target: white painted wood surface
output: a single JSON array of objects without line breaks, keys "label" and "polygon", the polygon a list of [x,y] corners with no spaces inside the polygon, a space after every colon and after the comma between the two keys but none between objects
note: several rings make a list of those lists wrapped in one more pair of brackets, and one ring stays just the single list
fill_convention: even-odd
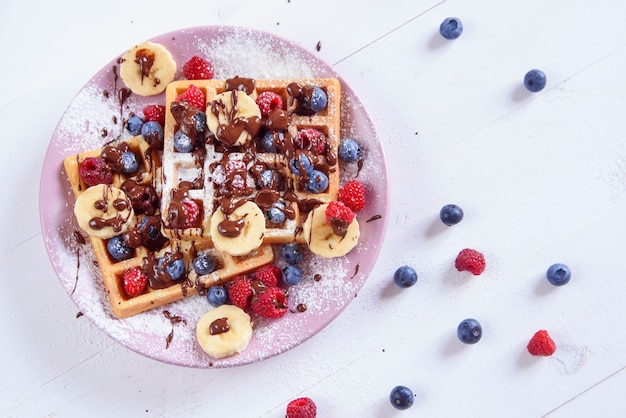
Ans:
[{"label": "white painted wood surface", "polygon": [[[283,417],[287,401],[305,395],[316,400],[320,417],[519,417],[624,416],[623,388],[626,383],[626,327],[624,323],[626,204],[626,82],[626,27],[623,23],[626,3],[612,0],[495,1],[423,0],[381,2],[317,0],[126,2],[115,0],[102,2],[10,0],[0,3],[0,37],[2,94],[0,100],[1,233],[0,250],[3,290],[0,294],[2,347],[0,395],[0,417],[142,416]],[[90,76],[131,44],[173,29],[216,24],[248,26],[284,36],[311,50],[321,41],[320,57],[331,63],[355,90],[371,114],[385,148],[392,185],[390,223],[381,256],[365,287],[339,318],[318,335],[288,353],[253,365],[223,370],[193,370],[158,363],[122,348],[81,316],[59,284],[48,261],[41,234],[38,202],[40,171],[49,139],[67,104]],[[451,263],[462,247],[476,247],[484,252],[489,266],[483,275],[472,279],[455,272]],[[549,328],[559,347],[553,358],[531,358],[524,350],[529,337],[540,328]],[[457,323],[471,315],[483,323],[484,338],[475,346],[461,346],[455,337]],[[416,391],[415,405],[406,412],[394,411],[388,400],[389,390],[400,383]],[[574,271],[571,283],[562,288],[550,288],[543,273],[553,262],[565,262]],[[420,281],[411,289],[397,292],[391,283],[392,272],[403,263],[415,266]],[[525,71],[538,67],[549,77],[546,89],[536,95],[524,92],[521,82]],[[447,43],[438,34],[439,23],[447,16],[458,16],[466,26],[461,38]],[[462,223],[447,229],[437,219],[442,204],[461,204],[466,214]]]}]

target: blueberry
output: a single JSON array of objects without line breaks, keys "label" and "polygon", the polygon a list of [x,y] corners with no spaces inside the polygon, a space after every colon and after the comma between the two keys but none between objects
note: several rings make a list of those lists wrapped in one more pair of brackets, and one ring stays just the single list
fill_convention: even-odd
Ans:
[{"label": "blueberry", "polygon": [[216,267],[215,262],[211,256],[208,253],[204,252],[196,255],[192,262],[192,266],[195,271],[198,275],[205,275],[210,273],[215,270]]},{"label": "blueberry", "polygon": [[162,147],[164,135],[163,129],[159,123],[155,121],[150,121],[145,123],[144,123],[141,129],[141,134],[144,138],[150,145],[155,146],[161,149]]},{"label": "blueberry", "polygon": [[405,410],[409,408],[413,405],[414,401],[414,395],[411,389],[405,386],[397,386],[392,389],[389,398],[391,403],[393,407],[399,410]]},{"label": "blueberry", "polygon": [[174,138],[174,147],[176,151],[183,153],[189,153],[193,151],[194,147],[194,143],[192,139],[180,130],[175,133]]},{"label": "blueberry", "polygon": [[263,136],[261,142],[262,147],[265,152],[272,153],[277,153],[276,145],[284,142],[284,132],[275,132],[267,131]]},{"label": "blueberry", "polygon": [[132,174],[138,170],[138,164],[136,156],[132,151],[126,151],[122,153],[121,157],[122,167],[123,165],[122,172],[125,174]]},{"label": "blueberry", "polygon": [[207,292],[207,298],[208,302],[211,306],[216,307],[220,306],[226,303],[227,296],[227,292],[223,286],[216,285],[209,288]]},{"label": "blueberry", "polygon": [[193,117],[195,124],[195,128],[198,133],[202,133],[206,131],[207,127],[207,123],[206,114],[203,112],[198,111],[200,112],[196,113]]},{"label": "blueberry", "polygon": [[416,271],[411,267],[406,265],[400,267],[395,271],[394,276],[394,281],[397,286],[403,288],[407,288],[412,286],[416,284],[418,278]]},{"label": "blueberry", "polygon": [[284,210],[284,204],[278,202],[268,210],[267,213],[268,220],[273,224],[281,224],[285,221],[286,217]]},{"label": "blueberry", "polygon": [[440,212],[440,218],[443,223],[449,226],[457,224],[463,219],[464,214],[462,209],[458,206],[454,204],[448,204],[443,206]]},{"label": "blueberry", "polygon": [[481,338],[482,334],[482,328],[480,324],[476,319],[469,318],[462,321],[458,326],[457,331],[457,335],[460,341],[467,344],[474,344],[478,342]]},{"label": "blueberry", "polygon": [[360,158],[361,152],[359,146],[353,139],[347,138],[342,140],[339,146],[338,150],[338,154],[341,160],[348,162],[356,162]]},{"label": "blueberry", "polygon": [[328,188],[329,182],[328,176],[322,172],[318,170],[312,170],[309,174],[309,178],[307,182],[307,189],[314,193],[321,193],[325,192]]},{"label": "blueberry", "polygon": [[111,257],[115,260],[119,261],[127,259],[131,257],[133,252],[132,250],[126,243],[121,235],[110,238],[107,244],[107,250]]},{"label": "blueberry", "polygon": [[300,245],[296,243],[289,243],[284,245],[281,249],[281,255],[284,260],[289,264],[293,265],[298,264],[304,259],[304,254]]},{"label": "blueberry", "polygon": [[543,71],[536,69],[532,69],[525,74],[524,81],[524,87],[531,92],[538,92],[542,90],[546,85],[546,81],[547,81],[545,73]]},{"label": "blueberry", "polygon": [[550,266],[547,271],[546,275],[548,280],[552,285],[557,286],[562,286],[566,284],[570,281],[571,275],[571,271],[567,265],[559,263],[557,263]]},{"label": "blueberry", "polygon": [[165,258],[160,258],[158,261],[158,267],[162,270],[166,272],[170,276],[172,280],[179,280],[183,275],[185,271],[185,268],[183,259],[171,259],[167,261]]},{"label": "blueberry", "polygon": [[445,39],[452,40],[458,38],[462,34],[463,30],[463,26],[461,22],[458,18],[453,17],[449,17],[444,20],[441,24],[439,29],[440,33]]},{"label": "blueberry", "polygon": [[301,282],[303,274],[301,267],[298,265],[290,265],[285,267],[283,271],[283,282],[288,286],[292,286],[296,285]]},{"label": "blueberry", "polygon": [[300,172],[301,168],[305,173],[310,173],[313,169],[313,165],[311,161],[308,156],[304,153],[298,153],[297,156],[292,158],[289,163],[289,166],[292,173],[297,175],[301,175]]},{"label": "blueberry", "polygon": [[136,116],[132,116],[127,120],[126,125],[126,127],[130,134],[134,136],[139,135],[141,132],[142,127],[144,123],[144,122],[140,117]]},{"label": "blueberry", "polygon": [[267,169],[262,171],[260,177],[259,182],[260,187],[265,188],[276,189],[280,189],[281,179],[279,173],[275,170]]},{"label": "blueberry", "polygon": [[314,112],[318,112],[324,110],[327,106],[327,96],[324,90],[320,87],[316,87],[312,90],[309,105],[310,110]]},{"label": "blueberry", "polygon": [[[149,225],[147,233],[148,238],[153,241],[158,239],[162,237],[162,235],[160,229],[153,225]],[[140,230],[144,230],[150,219],[149,217],[145,217],[141,220],[139,228]]]}]

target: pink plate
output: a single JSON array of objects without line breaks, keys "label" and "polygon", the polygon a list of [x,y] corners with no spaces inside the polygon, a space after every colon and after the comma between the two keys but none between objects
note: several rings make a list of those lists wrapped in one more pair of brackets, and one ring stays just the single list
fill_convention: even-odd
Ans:
[{"label": "pink plate", "polygon": [[[278,320],[256,321],[254,335],[247,349],[239,355],[219,360],[212,359],[201,350],[195,338],[195,323],[210,307],[204,297],[196,296],[125,319],[116,318],[111,311],[91,247],[77,242],[75,231],[79,230],[73,214],[74,199],[62,167],[62,161],[66,156],[100,147],[110,139],[129,136],[120,125],[120,113],[139,113],[148,104],[164,104],[164,96],[143,97],[132,95],[121,110],[116,93],[122,82],[114,83],[117,57],[86,83],[70,104],[52,136],[43,166],[40,194],[40,213],[43,233],[49,257],[62,285],[83,314],[119,343],[138,353],[166,363],[197,368],[229,367],[260,361],[291,349],[317,333],[334,320],[358,293],[375,264],[383,243],[389,208],[389,186],[384,154],[373,124],[362,104],[344,80],[328,65],[300,46],[273,35],[249,29],[230,27],[196,27],[162,35],[150,40],[163,44],[172,54],[179,67],[177,78],[181,78],[181,65],[193,55],[204,56],[215,65],[215,79],[229,78],[237,75],[252,78],[290,78],[337,77],[342,83],[342,117],[341,136],[354,138],[364,151],[364,163],[360,170],[357,164],[342,163],[342,183],[358,176],[367,189],[367,206],[357,215],[361,226],[361,237],[358,245],[348,256],[330,260],[307,254],[303,263],[304,281],[290,289],[290,312]],[[172,324],[164,314],[165,310],[182,318],[183,322]],[[300,304],[307,306],[303,313],[295,308]]]}]

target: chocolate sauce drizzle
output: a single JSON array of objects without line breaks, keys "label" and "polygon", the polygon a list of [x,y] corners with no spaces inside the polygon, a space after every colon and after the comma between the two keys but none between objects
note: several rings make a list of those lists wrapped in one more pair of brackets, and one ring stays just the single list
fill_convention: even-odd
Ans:
[{"label": "chocolate sauce drizzle", "polygon": [[168,310],[164,310],[163,313],[165,317],[165,318],[169,320],[171,325],[171,331],[166,338],[166,347],[164,348],[168,349],[173,339],[174,335],[174,325],[180,323],[184,323],[182,324],[186,326],[187,324],[186,320],[181,317],[176,315],[172,315]]}]

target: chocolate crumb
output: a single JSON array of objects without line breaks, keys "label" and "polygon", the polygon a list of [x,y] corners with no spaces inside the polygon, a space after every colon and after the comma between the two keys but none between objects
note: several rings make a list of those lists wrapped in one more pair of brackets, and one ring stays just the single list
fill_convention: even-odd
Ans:
[{"label": "chocolate crumb", "polygon": [[382,216],[378,214],[377,214],[366,220],[366,223],[368,223],[382,218]]},{"label": "chocolate crumb", "polygon": [[[358,274],[360,267],[360,263],[357,263],[353,276],[350,278],[352,279]],[[356,298],[356,295],[355,296]]]},{"label": "chocolate crumb", "polygon": [[75,317],[77,319],[84,315],[80,310],[79,313],[78,311]]},{"label": "chocolate crumb", "polygon": [[318,42],[316,46],[316,50],[319,51],[321,50],[321,45],[322,47],[321,41],[318,41]]}]

